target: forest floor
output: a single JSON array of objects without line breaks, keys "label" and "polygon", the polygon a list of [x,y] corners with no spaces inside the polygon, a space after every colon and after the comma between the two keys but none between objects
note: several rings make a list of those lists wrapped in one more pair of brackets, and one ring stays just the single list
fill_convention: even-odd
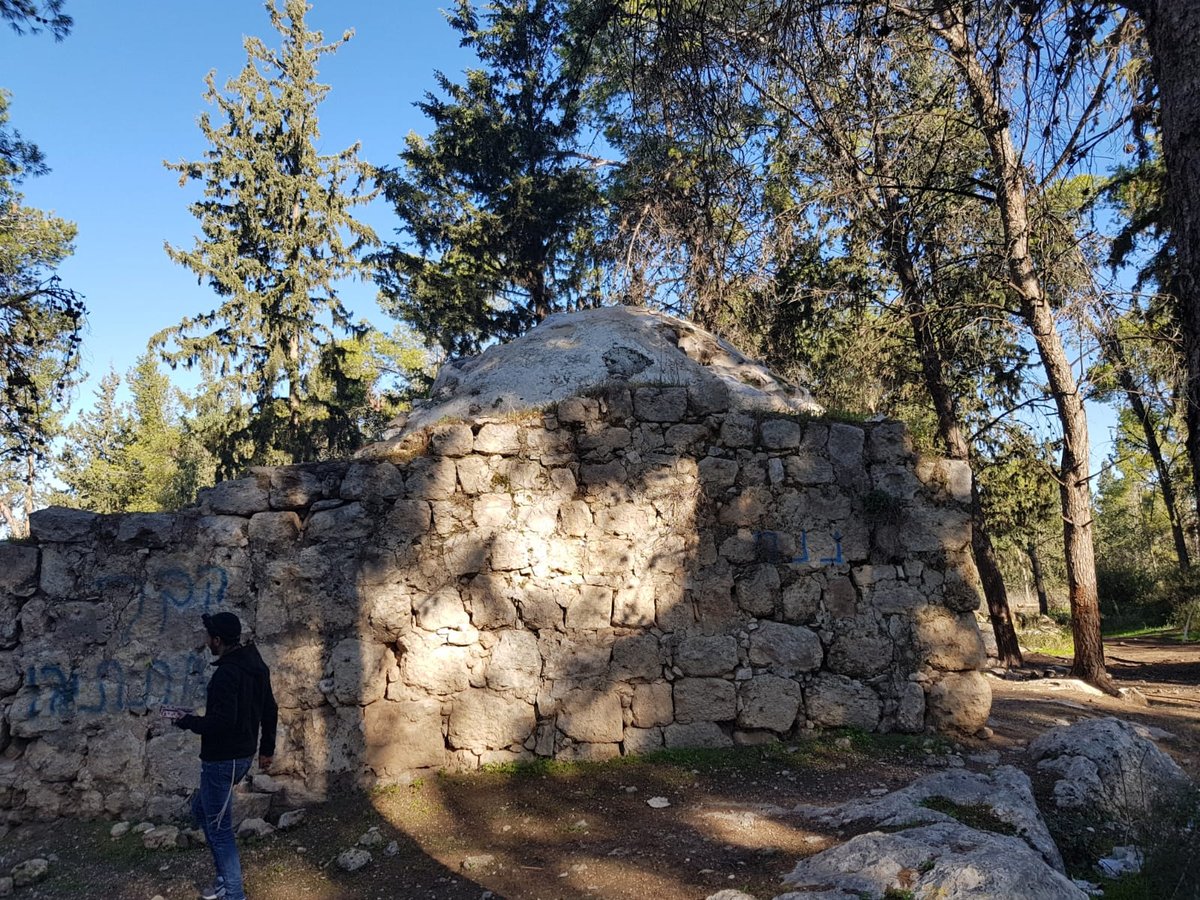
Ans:
[{"label": "forest floor", "polygon": [[[799,858],[827,848],[845,837],[805,822],[790,811],[799,803],[834,805],[849,799],[904,786],[957,753],[972,770],[987,767],[971,755],[997,750],[1001,761],[1025,767],[1024,744],[1045,729],[1088,717],[1115,715],[1169,732],[1160,742],[1190,773],[1200,772],[1200,644],[1183,645],[1166,634],[1109,641],[1106,648],[1111,671],[1121,686],[1138,688],[1150,705],[1115,700],[1062,677],[994,678],[993,738],[951,745],[936,738],[823,734],[788,744],[624,759],[601,765],[557,765],[433,778],[405,787],[346,797],[310,809],[304,825],[242,846],[248,896],[256,900],[333,900],[337,898],[444,898],[469,900],[571,900],[578,897],[698,900],[725,888],[738,888],[764,900],[784,891],[781,880]],[[207,850],[147,851],[135,835],[112,840],[107,822],[60,822],[18,828],[0,840],[0,871],[35,855],[52,859],[47,880],[17,892],[17,898],[190,899],[212,875]],[[352,874],[339,870],[335,858],[373,828],[383,838],[368,866]],[[1065,660],[1030,655],[1028,674],[1044,674]],[[646,801],[662,797],[670,806],[655,809]],[[388,856],[383,848],[393,841],[396,853]]]}]

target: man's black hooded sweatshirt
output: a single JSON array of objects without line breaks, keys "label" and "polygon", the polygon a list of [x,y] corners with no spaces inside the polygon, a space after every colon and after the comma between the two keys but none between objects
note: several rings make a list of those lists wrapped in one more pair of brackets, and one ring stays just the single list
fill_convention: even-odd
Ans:
[{"label": "man's black hooded sweatshirt", "polygon": [[252,757],[257,750],[260,756],[274,756],[277,724],[277,706],[271,689],[270,671],[254,645],[242,645],[228,651],[213,662],[216,669],[207,687],[206,713],[202,716],[190,715],[180,718],[175,725],[201,735],[200,759],[206,761],[219,761]]}]

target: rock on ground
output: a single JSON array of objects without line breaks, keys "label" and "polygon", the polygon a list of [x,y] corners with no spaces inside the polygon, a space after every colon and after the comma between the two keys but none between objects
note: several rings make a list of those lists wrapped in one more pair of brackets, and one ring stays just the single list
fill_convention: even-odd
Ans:
[{"label": "rock on ground", "polygon": [[889,834],[874,832],[857,836],[844,844],[802,860],[784,880],[795,887],[822,887],[824,893],[790,892],[777,896],[774,900],[811,900],[815,897],[837,898],[880,897],[890,890],[911,892],[905,896],[934,897],[945,900],[1084,900],[1087,896],[1061,873],[1048,866],[1040,855],[1016,837],[975,830],[956,822],[940,822]]}]

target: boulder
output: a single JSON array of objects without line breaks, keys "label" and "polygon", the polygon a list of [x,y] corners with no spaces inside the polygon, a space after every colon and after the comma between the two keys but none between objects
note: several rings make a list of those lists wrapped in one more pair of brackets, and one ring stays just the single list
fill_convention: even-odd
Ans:
[{"label": "boulder", "polygon": [[946,673],[929,691],[926,704],[926,713],[930,724],[939,731],[956,731],[966,734],[973,734],[986,725],[991,706],[991,688],[985,676],[978,672]]}]

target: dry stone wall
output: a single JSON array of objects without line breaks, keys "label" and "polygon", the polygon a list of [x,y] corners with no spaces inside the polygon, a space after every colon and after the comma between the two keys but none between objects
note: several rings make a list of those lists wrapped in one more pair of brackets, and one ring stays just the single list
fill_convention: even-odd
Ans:
[{"label": "dry stone wall", "polygon": [[959,463],[913,457],[903,426],[888,422],[857,424],[730,411],[720,390],[659,385],[605,389],[508,421],[444,422],[410,436],[381,458],[258,470],[204,492],[197,507],[172,514],[97,515],[55,508],[34,514],[31,541],[0,543],[0,809],[9,817],[178,812],[193,782],[197,739],[168,726],[156,713],[161,704],[201,705],[209,669],[198,616],[222,608],[239,614],[271,666],[282,714],[276,776],[295,796],[319,795],[338,781],[399,782],[427,769],[461,769],[536,757],[597,760],[664,747],[719,747],[789,736],[809,728],[851,726],[867,730],[978,729],[990,708],[983,647],[973,613],[979,601],[969,550],[969,472]]}]

